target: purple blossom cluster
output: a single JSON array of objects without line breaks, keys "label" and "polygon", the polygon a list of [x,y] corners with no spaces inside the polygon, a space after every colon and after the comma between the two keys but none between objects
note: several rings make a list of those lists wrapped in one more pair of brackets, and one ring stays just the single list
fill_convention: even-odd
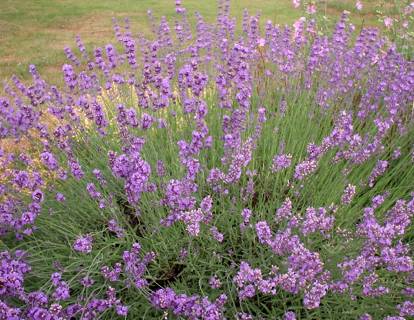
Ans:
[{"label": "purple blossom cluster", "polygon": [[79,236],[76,240],[73,245],[73,249],[76,251],[83,253],[91,253],[92,249],[92,245],[93,239],[91,235],[87,235],[83,236]]},{"label": "purple blossom cluster", "polygon": [[192,320],[200,319],[207,320],[218,320],[223,319],[223,307],[227,300],[227,296],[224,294],[220,295],[214,302],[209,301],[207,297],[193,296],[188,296],[184,294],[177,294],[172,288],[167,288],[165,289],[159,289],[152,294],[150,298],[152,305],[161,310],[170,310],[175,315],[185,317]]},{"label": "purple blossom cluster", "polygon": [[[254,274],[260,274],[259,280],[250,277],[252,273],[249,266],[246,273],[247,281],[256,283],[261,293],[275,294],[277,286],[290,293],[296,294],[303,290],[304,292],[304,306],[309,309],[317,308],[321,300],[327,293],[329,286],[330,272],[324,270],[324,264],[320,258],[319,253],[310,251],[300,240],[298,236],[293,234],[291,229],[287,229],[278,233],[273,236],[270,228],[265,221],[261,221],[256,224],[256,232],[260,243],[264,244],[270,247],[274,254],[281,256],[287,256],[287,273],[280,273],[276,270],[271,271],[276,274],[271,278],[271,283],[272,291],[267,292],[260,289],[261,279],[261,273],[260,269],[255,269]],[[245,273],[240,269],[242,280]]]},{"label": "purple blossom cluster", "polygon": [[[62,273],[58,272],[53,273],[50,278],[52,289],[51,294],[41,291],[36,291],[28,292],[24,286],[25,278],[31,271],[30,266],[25,262],[26,256],[24,252],[17,250],[13,255],[6,251],[1,253],[0,276],[2,283],[1,291],[0,292],[2,299],[0,303],[0,315],[2,319],[28,319],[32,320],[49,319],[57,320],[67,318],[78,318],[88,320],[95,319],[107,310],[111,309],[115,310],[116,314],[123,317],[127,316],[129,307],[121,303],[121,300],[116,298],[116,289],[110,286],[107,287],[105,299],[95,297],[91,299],[81,296],[78,297],[77,302],[64,306],[63,301],[68,301],[71,297],[71,289],[68,283],[62,279]],[[117,263],[113,269],[104,266],[101,271],[103,276],[110,281],[117,281],[122,270],[121,264]],[[85,277],[80,281],[85,288],[90,287],[95,283],[90,277]],[[16,308],[8,304],[16,299],[20,300],[26,306],[22,308]],[[143,258],[149,260],[149,258]]]},{"label": "purple blossom cluster", "polygon": [[141,251],[141,247],[139,243],[134,243],[130,251],[125,251],[123,254],[124,270],[127,275],[129,279],[135,286],[135,287],[139,289],[145,287],[148,283],[144,276],[148,264],[155,259],[156,254],[153,252],[146,253],[142,258],[140,257]]},{"label": "purple blossom cluster", "polygon": [[317,208],[319,209],[311,208],[307,208],[306,211],[304,221],[302,226],[302,230],[301,230],[304,235],[307,235],[315,231],[326,232],[332,229],[334,221],[334,217],[327,215],[327,210],[324,208]]},{"label": "purple blossom cluster", "polygon": [[354,185],[349,184],[345,189],[343,194],[341,198],[341,203],[345,205],[347,205],[351,203],[356,193],[356,186]]},{"label": "purple blossom cluster", "polygon": [[287,168],[290,167],[292,158],[292,155],[288,154],[281,154],[274,157],[273,162],[272,169],[271,167],[272,172],[277,172]]},{"label": "purple blossom cluster", "polygon": [[[44,194],[41,189],[44,185],[44,180],[38,172],[30,172],[23,170],[13,170],[7,175],[10,183],[2,186],[2,196],[6,195],[0,203],[0,235],[5,235],[11,232],[15,232],[16,238],[20,239],[25,235],[31,235],[36,229],[35,222],[42,210],[42,206],[44,201]],[[19,194],[29,194],[30,198],[26,198],[24,202],[19,198]]]},{"label": "purple blossom cluster", "polygon": [[25,274],[31,270],[30,266],[24,261],[24,252],[18,250],[13,254],[7,251],[3,251],[0,255],[1,259],[0,270],[0,276],[2,285],[0,291],[0,295],[5,298],[9,298],[14,297],[22,299],[25,295],[25,292],[23,284]]},{"label": "purple blossom cluster", "polygon": [[294,177],[295,179],[302,180],[311,174],[316,171],[317,167],[317,161],[315,160],[305,160],[297,165],[295,168],[295,172]]},{"label": "purple blossom cluster", "polygon": [[111,169],[116,177],[122,178],[126,181],[124,186],[128,199],[132,203],[137,203],[141,196],[141,194],[151,188],[151,185],[148,181],[151,171],[151,166],[140,156],[140,150],[144,142],[140,139],[131,146],[130,154],[122,154],[118,156],[113,153],[109,153]]}]

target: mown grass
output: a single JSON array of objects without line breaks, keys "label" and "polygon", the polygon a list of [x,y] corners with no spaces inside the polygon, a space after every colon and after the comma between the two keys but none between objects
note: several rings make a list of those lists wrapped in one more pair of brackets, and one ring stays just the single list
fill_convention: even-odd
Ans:
[{"label": "mown grass", "polygon": [[[150,31],[146,10],[151,9],[157,19],[165,15],[170,21],[174,21],[174,0],[125,0],[119,1],[99,0],[2,0],[0,3],[0,81],[7,80],[11,75],[15,74],[24,79],[29,79],[28,64],[35,64],[42,75],[53,82],[61,81],[61,67],[66,58],[63,52],[65,46],[74,46],[74,36],[80,35],[89,49],[105,44],[113,40],[111,17],[121,18],[130,17],[133,32],[146,34]],[[240,24],[243,9],[247,8],[251,13],[262,12],[262,23],[269,19],[282,25],[292,22],[301,16],[302,12],[293,8],[290,0],[238,0],[231,3],[232,13]],[[328,16],[336,19],[341,11],[346,10],[354,12],[353,17],[355,24],[361,24],[363,18],[365,24],[377,24],[375,13],[375,8],[378,1],[372,0],[364,1],[364,10],[360,13],[355,12],[353,0],[326,0],[326,6],[322,5]],[[185,0],[184,4],[191,14],[196,11],[201,12],[207,21],[213,21],[217,12],[217,2],[213,0],[200,1],[196,0]]]}]

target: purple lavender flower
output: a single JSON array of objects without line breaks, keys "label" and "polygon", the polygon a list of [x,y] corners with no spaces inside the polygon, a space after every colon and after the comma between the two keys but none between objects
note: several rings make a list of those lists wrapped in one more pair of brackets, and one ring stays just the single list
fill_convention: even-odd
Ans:
[{"label": "purple lavender flower", "polygon": [[252,320],[254,319],[252,315],[247,313],[242,312],[238,312],[240,313],[237,313],[236,318],[238,320]]},{"label": "purple lavender flower", "polygon": [[188,296],[184,294],[176,294],[173,289],[169,288],[164,289],[159,289],[152,294],[150,298],[151,304],[158,309],[165,310],[170,310],[177,316],[182,316],[187,317],[190,319],[217,320],[223,319],[223,307],[228,297],[224,294],[218,297],[215,302],[210,302],[207,297],[193,296]]},{"label": "purple lavender flower", "polygon": [[55,200],[56,198],[56,201],[60,202],[64,202],[66,200],[65,196],[61,193],[56,193]]},{"label": "purple lavender flower", "polygon": [[368,179],[368,185],[372,188],[374,184],[378,177],[380,177],[386,170],[388,166],[388,161],[385,161],[379,160],[374,168],[371,173]]},{"label": "purple lavender flower", "polygon": [[267,223],[265,221],[261,221],[256,224],[256,232],[260,242],[263,244],[269,244],[272,236],[271,230]]},{"label": "purple lavender flower", "polygon": [[284,320],[296,320],[296,314],[292,311],[288,311],[284,314],[283,319]]},{"label": "purple lavender flower", "polygon": [[117,315],[125,317],[128,315],[128,308],[129,310],[128,306],[122,305],[117,305],[116,307],[116,311]]},{"label": "purple lavender flower", "polygon": [[212,276],[209,280],[209,284],[211,288],[215,289],[219,289],[222,285],[220,279],[216,276]]},{"label": "purple lavender flower", "polygon": [[41,160],[45,166],[46,166],[51,170],[57,170],[58,168],[58,163],[52,153],[45,151],[46,152],[42,152],[40,155]]},{"label": "purple lavender flower", "polygon": [[79,236],[76,240],[73,245],[74,250],[84,253],[90,253],[92,250],[92,243],[93,239],[91,235],[85,235],[83,236]]},{"label": "purple lavender flower", "polygon": [[210,228],[210,231],[214,239],[221,243],[224,239],[224,235],[218,231],[217,227],[214,226]]},{"label": "purple lavender flower", "polygon": [[154,260],[155,256],[155,252],[150,252],[145,254],[143,258],[140,257],[141,251],[141,245],[138,243],[134,243],[132,246],[130,251],[124,251],[123,256],[124,266],[124,270],[130,279],[138,289],[143,288],[147,286],[148,282],[144,277],[145,271],[146,273],[147,266],[150,262]]},{"label": "purple lavender flower", "polygon": [[98,169],[93,169],[92,173],[93,173],[96,178],[101,186],[105,186],[107,183],[105,179],[102,174],[102,172]]},{"label": "purple lavender flower", "polygon": [[196,209],[198,210],[194,210],[183,212],[180,214],[179,218],[186,224],[187,228],[186,228],[189,234],[194,237],[198,236],[200,232],[200,224],[204,219],[204,214],[202,210],[200,209]]},{"label": "purple lavender flower", "polygon": [[108,221],[108,228],[111,232],[115,233],[118,238],[123,238],[125,235],[125,231],[118,223],[115,219],[112,219]]},{"label": "purple lavender flower", "polygon": [[56,273],[52,274],[51,279],[52,283],[55,288],[55,289],[52,295],[53,299],[57,301],[62,301],[66,300],[70,298],[70,292],[68,284],[65,281],[61,280],[61,276],[62,277],[60,273]]},{"label": "purple lavender flower", "polygon": [[150,128],[152,125],[154,121],[153,117],[145,113],[142,116],[141,121],[141,125],[142,129],[146,130]]},{"label": "purple lavender flower", "polygon": [[280,222],[281,221],[289,219],[292,215],[292,203],[290,199],[288,198],[287,197],[283,203],[282,203],[281,207],[276,210],[276,215],[275,219]]},{"label": "purple lavender flower", "polygon": [[186,11],[186,9],[181,6],[181,0],[175,0],[176,12],[179,14],[184,14]]},{"label": "purple lavender flower", "polygon": [[374,287],[374,285],[378,280],[378,276],[374,273],[372,273],[364,278],[362,282],[363,286],[363,295],[368,296],[375,297],[383,295],[389,293],[389,289],[383,286]]},{"label": "purple lavender flower", "polygon": [[352,200],[355,195],[356,191],[356,186],[349,184],[348,184],[344,191],[344,192],[341,198],[341,203],[345,205],[346,205],[350,204]]},{"label": "purple lavender flower", "polygon": [[315,281],[312,285],[310,289],[311,290],[306,291],[304,297],[304,306],[308,309],[314,309],[319,307],[322,296],[323,298],[326,294],[328,289],[328,285],[317,281]]},{"label": "purple lavender flower", "polygon": [[158,176],[161,177],[165,176],[165,174],[166,172],[164,163],[160,160],[158,160],[157,163],[156,171]]},{"label": "purple lavender flower", "polygon": [[115,267],[103,266],[101,269],[101,273],[102,275],[106,280],[114,282],[119,280],[119,277],[122,271],[122,267],[121,263],[117,263],[113,266]]},{"label": "purple lavender flower", "polygon": [[295,168],[294,178],[298,180],[302,180],[306,177],[312,173],[316,171],[317,167],[317,161],[315,160],[305,160],[297,165]]},{"label": "purple lavender flower", "polygon": [[243,230],[247,227],[248,227],[250,223],[250,219],[252,215],[252,211],[250,209],[246,208],[244,208],[241,213],[242,219],[243,217],[243,221],[240,225],[240,229]]},{"label": "purple lavender flower", "polygon": [[212,218],[213,218],[212,213],[213,201],[211,197],[212,196],[208,196],[204,198],[203,198],[200,204],[200,208],[203,212],[205,216],[204,218],[204,222],[208,223],[211,222]]},{"label": "purple lavender flower", "polygon": [[277,172],[287,168],[290,167],[292,158],[292,155],[288,154],[278,154],[280,155],[276,155],[273,160],[272,169],[271,167],[272,172]]},{"label": "purple lavender flower", "polygon": [[7,297],[24,298],[24,294],[25,290],[23,286],[24,282],[24,278],[27,273],[31,271],[30,266],[24,261],[25,252],[17,250],[13,253],[6,251],[0,252],[0,276],[2,284],[0,288],[0,297]]},{"label": "purple lavender flower", "polygon": [[80,280],[80,283],[86,288],[91,287],[94,283],[95,281],[90,277],[86,276],[84,277]]},{"label": "purple lavender flower", "polygon": [[406,301],[396,307],[399,311],[399,315],[403,317],[410,316],[414,316],[414,302],[410,301]]},{"label": "purple lavender flower", "polygon": [[92,183],[88,183],[86,187],[86,189],[92,199],[99,199],[101,197],[101,193],[97,191],[96,186]]},{"label": "purple lavender flower", "polygon": [[72,175],[78,180],[82,179],[83,175],[84,177],[84,172],[83,172],[81,167],[79,163],[76,161],[70,161],[69,164],[71,171]]},{"label": "purple lavender flower", "polygon": [[68,87],[72,90],[77,86],[77,77],[71,65],[65,64],[64,66],[63,64],[62,70],[64,75],[64,79]]},{"label": "purple lavender flower", "polygon": [[320,208],[316,209],[310,207],[306,209],[305,218],[302,227],[302,233],[305,235],[317,231],[326,232],[330,230],[333,226],[334,218],[333,216],[328,216],[326,208]]},{"label": "purple lavender flower", "polygon": [[32,194],[32,198],[35,202],[39,203],[43,202],[44,198],[44,195],[42,191],[38,189],[37,189],[35,190],[34,190]]}]

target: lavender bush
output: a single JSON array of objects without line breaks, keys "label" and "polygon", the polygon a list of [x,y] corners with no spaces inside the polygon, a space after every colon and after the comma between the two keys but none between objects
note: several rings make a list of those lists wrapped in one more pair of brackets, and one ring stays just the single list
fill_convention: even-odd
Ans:
[{"label": "lavender bush", "polygon": [[133,33],[128,22],[114,22],[116,42],[93,50],[84,47],[81,38],[76,38],[77,49],[64,48],[69,62],[62,67],[64,87],[51,86],[31,65],[32,83],[28,86],[15,77],[4,88],[5,95],[0,98],[1,139],[0,232],[2,237],[0,259],[0,319],[274,319],[408,319],[414,315],[413,223],[414,205],[414,116],[414,65],[388,38],[372,27],[356,31],[345,11],[331,33],[323,33],[312,16],[314,8],[292,26],[281,27],[268,20],[262,29],[258,15],[251,16],[245,11],[240,32],[229,12],[229,1],[221,1],[216,22],[210,25],[196,12],[196,28],[191,28],[186,9],[176,0],[176,22],[171,26],[164,17],[159,22],[148,12],[155,38],[149,40]]}]

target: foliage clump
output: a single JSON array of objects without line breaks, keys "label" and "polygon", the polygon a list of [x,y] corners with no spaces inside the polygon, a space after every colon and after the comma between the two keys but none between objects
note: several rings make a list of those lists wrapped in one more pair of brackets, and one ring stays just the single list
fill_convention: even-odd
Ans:
[{"label": "foliage clump", "polygon": [[69,62],[62,67],[64,87],[51,86],[31,65],[32,83],[28,86],[14,76],[0,99],[0,135],[5,147],[1,149],[0,228],[2,251],[0,255],[0,319],[88,319],[125,317],[131,319],[183,318],[188,319],[403,319],[414,315],[413,217],[414,211],[414,124],[414,63],[377,29],[368,27],[356,32],[345,11],[331,33],[322,32],[313,16],[315,7],[291,26],[281,27],[268,20],[262,31],[258,15],[251,16],[245,11],[240,33],[229,11],[229,1],[220,1],[216,23],[210,24],[197,12],[195,28],[191,28],[186,9],[176,0],[177,19],[173,28],[163,17],[157,27],[152,12],[148,12],[154,31],[154,40],[134,35],[127,19],[122,26],[114,22],[116,43],[90,51],[77,37],[78,52],[65,48]]}]

